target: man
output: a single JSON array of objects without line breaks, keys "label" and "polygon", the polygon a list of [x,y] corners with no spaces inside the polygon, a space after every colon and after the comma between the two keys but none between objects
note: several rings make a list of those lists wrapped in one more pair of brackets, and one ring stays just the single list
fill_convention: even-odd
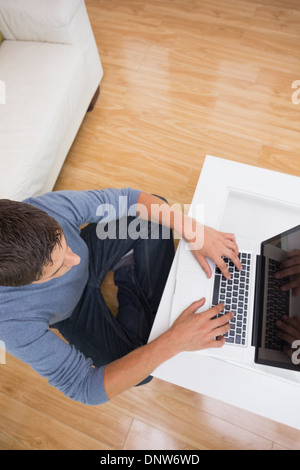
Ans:
[{"label": "man", "polygon": [[[129,188],[120,190],[112,189],[79,192],[69,191],[55,192],[21,202],[0,200],[0,338],[5,344],[7,352],[27,363],[54,386],[71,399],[90,405],[97,405],[105,402],[124,390],[150,380],[152,371],[163,362],[182,351],[223,346],[223,336],[229,329],[230,313],[221,318],[214,318],[224,307],[220,305],[198,315],[193,314],[204,304],[199,285],[199,298],[176,321],[171,328],[151,343],[146,344],[173,259],[174,251],[172,233],[173,229],[188,241],[191,250],[208,276],[212,275],[206,257],[211,258],[220,268],[226,277],[230,276],[222,257],[227,255],[241,269],[236,242],[233,234],[225,234],[203,226],[172,208],[163,199]],[[100,292],[101,283],[112,268],[118,291],[119,312],[116,318],[111,314]],[[58,329],[66,341],[59,338],[52,329]]]}]

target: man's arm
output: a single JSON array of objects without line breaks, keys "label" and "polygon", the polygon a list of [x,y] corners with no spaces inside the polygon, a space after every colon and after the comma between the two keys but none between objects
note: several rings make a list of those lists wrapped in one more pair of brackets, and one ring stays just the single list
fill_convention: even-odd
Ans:
[{"label": "man's arm", "polygon": [[136,205],[140,191],[130,188],[114,189],[116,188],[107,188],[102,190],[74,191],[70,190],[56,191],[32,198],[30,198],[24,201],[43,210],[53,217],[60,223],[62,223],[62,219],[67,221],[80,229],[80,227],[87,223],[106,223],[130,215],[135,215],[135,213],[130,214],[130,208]]},{"label": "man's arm", "polygon": [[233,316],[232,312],[215,319],[214,317],[225,308],[223,304],[214,307],[202,313],[194,314],[204,304],[205,298],[199,301],[195,302],[182,313],[168,330],[156,339],[149,343],[135,350],[123,357],[107,365],[104,370],[104,385],[106,393],[109,399],[126,390],[138,384],[152,373],[154,369],[167,360],[183,351],[192,351],[210,348],[217,348],[223,346],[225,342],[223,335],[230,329],[229,321]]},{"label": "man's arm", "polygon": [[223,256],[230,258],[239,270],[242,268],[238,255],[239,251],[234,234],[220,232],[204,225],[191,218],[180,211],[171,207],[160,198],[141,192],[138,198],[138,214],[142,219],[146,219],[161,223],[173,229],[189,243],[191,250],[208,277],[212,274],[209,264],[205,258],[207,257],[216,263],[226,278],[230,278],[230,273],[222,257]]}]

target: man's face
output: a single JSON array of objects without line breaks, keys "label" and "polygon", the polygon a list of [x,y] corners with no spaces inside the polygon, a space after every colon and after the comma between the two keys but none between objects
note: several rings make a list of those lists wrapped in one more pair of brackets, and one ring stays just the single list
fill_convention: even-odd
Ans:
[{"label": "man's face", "polygon": [[72,252],[71,248],[68,246],[64,235],[62,235],[61,242],[61,246],[58,244],[55,246],[52,252],[52,263],[44,267],[43,273],[41,278],[37,281],[33,282],[34,284],[46,282],[52,279],[57,278],[65,274],[73,267],[80,263],[80,257]]}]

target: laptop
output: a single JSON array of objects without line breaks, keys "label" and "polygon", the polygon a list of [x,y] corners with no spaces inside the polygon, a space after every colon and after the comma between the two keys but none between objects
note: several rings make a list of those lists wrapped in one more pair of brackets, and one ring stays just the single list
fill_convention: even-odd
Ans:
[{"label": "laptop", "polygon": [[171,325],[182,311],[194,301],[205,296],[206,302],[197,314],[223,301],[225,306],[224,310],[220,315],[229,311],[234,311],[234,318],[230,321],[231,327],[225,336],[226,343],[222,348],[208,349],[199,353],[222,359],[242,363],[254,363],[286,369],[300,371],[300,341],[292,357],[287,354],[284,343],[278,336],[278,328],[275,322],[284,315],[291,317],[300,315],[300,294],[295,295],[293,290],[284,291],[282,287],[289,279],[277,279],[274,274],[279,271],[282,263],[288,259],[295,250],[300,251],[300,224],[261,242],[259,249],[246,240],[239,240],[240,260],[243,267],[240,272],[229,259],[224,258],[231,274],[231,280],[226,280],[217,266],[208,259],[213,275],[209,280],[189,249],[187,244],[184,240],[180,241],[176,281],[170,320]]}]

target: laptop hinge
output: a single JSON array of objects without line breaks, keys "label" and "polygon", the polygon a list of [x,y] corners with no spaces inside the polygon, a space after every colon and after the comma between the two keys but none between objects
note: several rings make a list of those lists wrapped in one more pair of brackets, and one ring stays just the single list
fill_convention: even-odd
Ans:
[{"label": "laptop hinge", "polygon": [[254,300],[253,317],[252,342],[252,346],[257,347],[260,343],[260,327],[259,329],[260,324],[262,308],[264,283],[264,259],[262,255],[257,255],[256,260],[255,290]]}]

